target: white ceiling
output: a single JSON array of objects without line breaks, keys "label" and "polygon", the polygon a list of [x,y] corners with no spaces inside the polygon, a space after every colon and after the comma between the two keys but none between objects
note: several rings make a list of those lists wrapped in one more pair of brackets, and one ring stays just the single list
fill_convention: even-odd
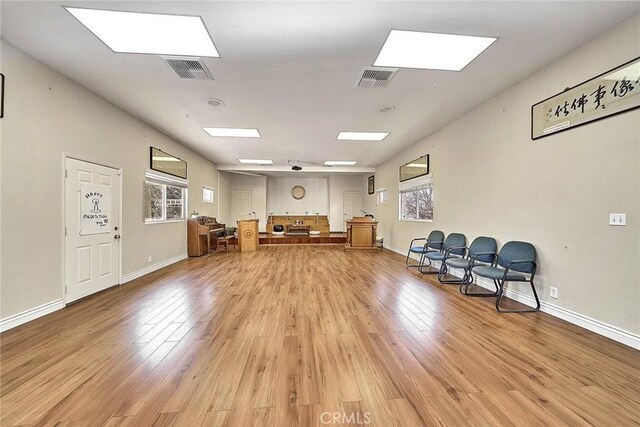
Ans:
[{"label": "white ceiling", "polygon": [[[329,160],[358,160],[357,167],[373,167],[455,119],[476,106],[621,21],[640,11],[640,2],[192,2],[63,2],[67,5],[116,10],[201,15],[222,57],[205,59],[215,81],[181,80],[159,56],[113,53],[56,2],[1,2],[1,37],[137,117],[220,164],[237,164],[236,158],[269,158],[284,166],[290,158],[319,163]],[[365,89],[353,87],[363,67],[372,65],[390,29],[399,29],[498,37],[498,41],[461,72],[401,69],[386,89]],[[210,138],[201,126],[259,128],[262,139]],[[392,134],[381,142],[335,141],[338,131],[388,131]],[[208,105],[207,98],[221,98],[227,106],[219,110]],[[392,113],[378,113],[378,105],[393,104],[398,108]]]}]

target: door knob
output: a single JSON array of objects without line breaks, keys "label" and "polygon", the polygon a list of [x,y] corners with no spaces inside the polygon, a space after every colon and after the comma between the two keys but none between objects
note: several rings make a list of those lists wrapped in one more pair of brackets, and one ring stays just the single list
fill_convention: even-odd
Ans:
[{"label": "door knob", "polygon": [[114,237],[114,239],[120,239],[121,237],[121,235],[117,234],[115,234]]}]

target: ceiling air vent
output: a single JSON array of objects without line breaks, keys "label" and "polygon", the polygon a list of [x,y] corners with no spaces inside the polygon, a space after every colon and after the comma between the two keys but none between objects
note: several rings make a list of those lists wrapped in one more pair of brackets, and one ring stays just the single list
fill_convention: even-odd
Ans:
[{"label": "ceiling air vent", "polygon": [[357,87],[366,88],[385,88],[398,70],[397,68],[366,67],[365,67],[356,84]]},{"label": "ceiling air vent", "polygon": [[213,76],[201,58],[195,57],[166,57],[162,57],[177,74],[180,78],[187,79],[208,79],[213,80]]}]

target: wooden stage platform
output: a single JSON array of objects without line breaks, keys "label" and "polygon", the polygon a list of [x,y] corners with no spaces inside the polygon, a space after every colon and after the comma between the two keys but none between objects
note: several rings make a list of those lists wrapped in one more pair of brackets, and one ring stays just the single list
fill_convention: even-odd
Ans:
[{"label": "wooden stage platform", "polygon": [[[346,242],[346,233],[335,232],[331,233],[322,233],[318,235],[298,236],[274,235],[270,233],[259,233],[259,245],[302,245],[309,244],[307,245],[320,244],[340,244],[344,245]],[[229,243],[231,245],[237,245],[236,239],[232,239]]]},{"label": "wooden stage platform", "polygon": [[286,235],[277,235],[260,233],[259,240],[259,245],[295,244],[346,244],[346,233],[322,233],[318,235],[300,235],[296,236]]}]

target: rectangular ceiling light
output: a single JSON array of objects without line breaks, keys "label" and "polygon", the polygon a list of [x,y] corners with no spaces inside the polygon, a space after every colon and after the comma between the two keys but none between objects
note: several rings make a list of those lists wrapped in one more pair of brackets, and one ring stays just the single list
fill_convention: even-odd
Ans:
[{"label": "rectangular ceiling light", "polygon": [[220,56],[200,16],[188,16],[116,11],[66,7],[68,11],[114,52],[125,53],[210,57],[216,57]]},{"label": "rectangular ceiling light", "polygon": [[203,127],[203,130],[213,137],[234,137],[257,138],[262,137],[257,129],[226,128],[219,128]]},{"label": "rectangular ceiling light", "polygon": [[358,162],[356,161],[325,161],[324,164],[324,166],[352,166],[356,164]]},{"label": "rectangular ceiling light", "polygon": [[268,165],[273,165],[273,161],[271,160],[250,159],[249,159],[238,159],[239,162],[245,164],[249,164]]},{"label": "rectangular ceiling light", "polygon": [[347,140],[370,141],[381,141],[390,134],[387,132],[348,132],[340,131],[337,137],[337,140]]},{"label": "rectangular ceiling light", "polygon": [[460,71],[493,43],[497,38],[432,33],[412,31],[391,30],[374,64],[375,66]]}]

